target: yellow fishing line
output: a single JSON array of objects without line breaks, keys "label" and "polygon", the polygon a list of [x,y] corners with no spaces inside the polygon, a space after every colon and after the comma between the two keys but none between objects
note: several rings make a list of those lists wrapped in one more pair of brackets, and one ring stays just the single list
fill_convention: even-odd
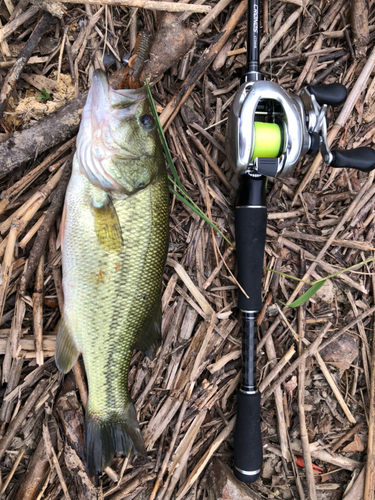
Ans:
[{"label": "yellow fishing line", "polygon": [[280,125],[271,123],[256,122],[254,123],[255,131],[255,144],[252,159],[257,158],[275,158],[279,156],[280,151],[282,144],[282,137]]}]

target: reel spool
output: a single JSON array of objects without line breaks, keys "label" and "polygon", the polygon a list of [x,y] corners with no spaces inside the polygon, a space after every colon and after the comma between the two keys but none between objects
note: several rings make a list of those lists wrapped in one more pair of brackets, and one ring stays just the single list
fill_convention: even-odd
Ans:
[{"label": "reel spool", "polygon": [[254,124],[254,147],[252,155],[252,161],[257,158],[277,158],[282,154],[284,147],[284,130],[282,126],[276,123],[265,123],[256,121]]}]

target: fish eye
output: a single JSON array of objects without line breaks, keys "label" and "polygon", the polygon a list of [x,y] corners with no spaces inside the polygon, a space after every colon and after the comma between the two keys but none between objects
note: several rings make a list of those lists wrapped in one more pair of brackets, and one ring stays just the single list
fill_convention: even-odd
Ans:
[{"label": "fish eye", "polygon": [[149,131],[153,129],[155,125],[154,122],[153,118],[148,115],[142,115],[140,118],[140,123],[143,128]]}]

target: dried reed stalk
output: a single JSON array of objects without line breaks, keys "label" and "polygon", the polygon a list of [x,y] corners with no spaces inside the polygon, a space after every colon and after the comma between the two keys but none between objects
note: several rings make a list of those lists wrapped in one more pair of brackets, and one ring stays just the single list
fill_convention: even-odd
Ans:
[{"label": "dried reed stalk", "polygon": [[180,12],[187,12],[206,13],[210,11],[212,7],[202,5],[179,3],[161,1],[159,2],[151,0],[81,0],[59,0],[62,2],[82,4],[93,5],[107,5],[124,6],[134,8],[143,8],[157,11]]}]

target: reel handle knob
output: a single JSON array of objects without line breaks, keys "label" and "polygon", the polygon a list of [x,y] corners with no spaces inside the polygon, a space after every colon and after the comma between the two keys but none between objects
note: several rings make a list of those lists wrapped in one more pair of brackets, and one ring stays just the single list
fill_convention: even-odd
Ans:
[{"label": "reel handle knob", "polygon": [[332,151],[333,160],[330,165],[335,168],[353,168],[365,172],[369,172],[375,169],[375,150],[367,147],[363,147],[359,148],[345,151],[339,150]]},{"label": "reel handle knob", "polygon": [[310,94],[314,95],[317,102],[321,106],[325,104],[335,107],[342,105],[346,101],[347,95],[347,90],[344,85],[337,83],[333,83],[326,85],[319,86],[313,85],[309,85],[307,88]]}]

